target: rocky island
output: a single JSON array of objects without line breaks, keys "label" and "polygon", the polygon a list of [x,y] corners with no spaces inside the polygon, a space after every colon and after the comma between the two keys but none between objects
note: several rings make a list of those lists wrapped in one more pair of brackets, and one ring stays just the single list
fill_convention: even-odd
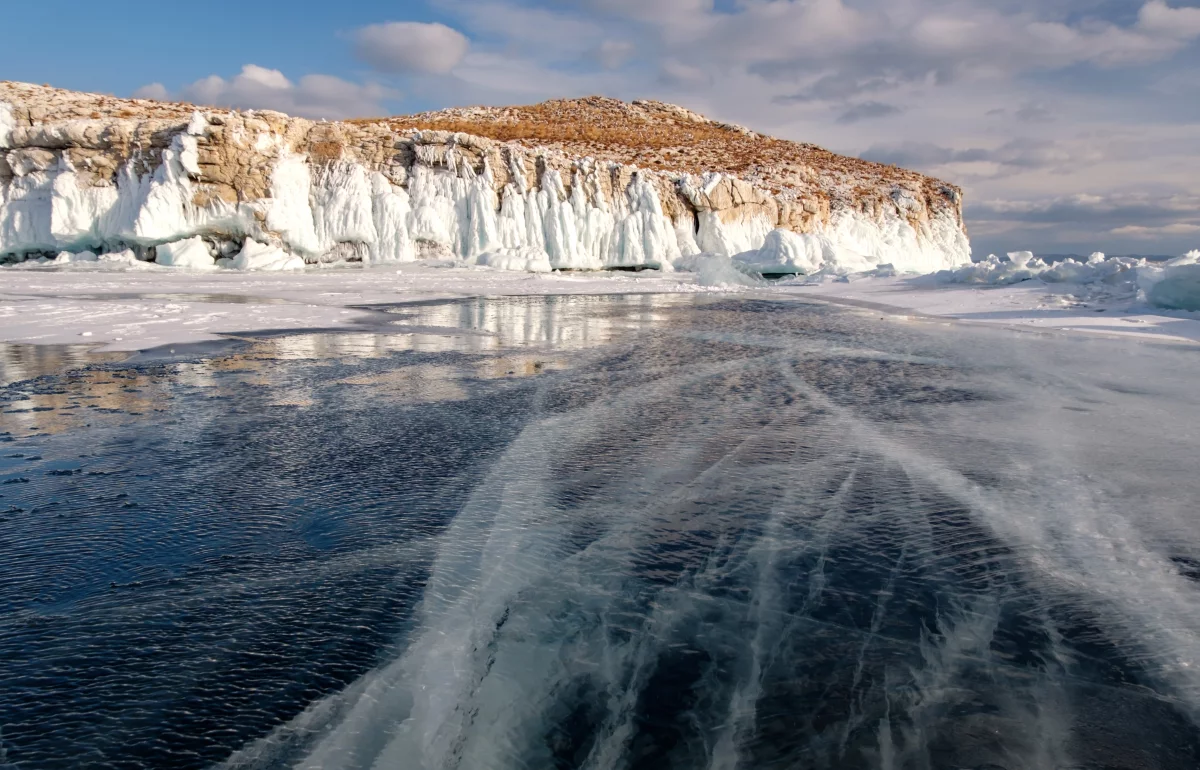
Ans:
[{"label": "rocky island", "polygon": [[970,262],[970,248],[963,224],[960,188],[907,170],[834,154],[814,145],[773,138],[666,103],[592,97],[522,107],[452,109],[400,117],[319,122],[264,110],[233,110],[75,92],[23,83],[0,82],[0,257],[1,261],[131,259],[188,267],[295,268],[318,262],[388,263],[434,258],[531,271],[670,268],[682,259],[702,253],[726,256],[775,272],[806,272],[837,265],[859,270],[889,263],[899,270],[932,271]]}]

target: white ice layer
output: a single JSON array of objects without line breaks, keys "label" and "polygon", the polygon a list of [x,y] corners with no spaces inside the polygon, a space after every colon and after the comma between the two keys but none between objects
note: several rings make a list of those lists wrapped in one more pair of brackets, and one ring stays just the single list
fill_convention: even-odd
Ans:
[{"label": "white ice layer", "polygon": [[[881,220],[847,212],[837,217],[828,231],[805,236],[778,229],[764,217],[705,211],[672,219],[665,215],[654,184],[641,172],[609,201],[600,182],[609,169],[589,160],[577,164],[568,195],[561,172],[548,168],[536,182],[525,177],[524,166],[514,161],[508,173],[512,180],[498,191],[486,161],[478,172],[451,147],[438,159],[417,144],[417,159],[403,187],[355,162],[339,161],[319,168],[284,148],[271,133],[252,138],[259,149],[279,148],[267,199],[233,204],[218,199],[201,207],[195,203],[199,175],[197,142],[209,129],[204,116],[197,112],[185,132],[177,135],[153,174],[136,175],[132,162],[119,172],[115,185],[82,185],[67,149],[51,167],[39,168],[35,156],[18,150],[7,153],[15,176],[0,184],[0,256],[15,257],[157,248],[159,264],[198,267],[223,243],[228,256],[245,244],[237,259],[218,261],[221,265],[292,269],[300,261],[336,261],[354,257],[372,263],[408,262],[428,255],[501,268],[541,272],[557,269],[593,270],[621,267],[651,267],[669,271],[679,258],[707,252],[775,272],[807,272],[838,266],[857,271],[888,262],[903,270],[929,271],[969,263],[969,246],[956,217],[936,215],[918,231],[898,214]],[[8,143],[13,121],[9,107],[0,103],[0,149]]]}]

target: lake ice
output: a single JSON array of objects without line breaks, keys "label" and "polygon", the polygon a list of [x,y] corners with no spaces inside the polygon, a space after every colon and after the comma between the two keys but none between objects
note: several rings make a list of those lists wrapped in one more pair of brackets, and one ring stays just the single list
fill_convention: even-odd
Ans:
[{"label": "lake ice", "polygon": [[641,295],[517,297],[396,305],[376,331],[289,333],[136,356],[87,354],[74,347],[2,346],[0,438],[0,767],[307,768],[1176,768],[1200,765],[1200,526],[1196,521],[1200,354],[1195,346],[928,323],[788,298]]}]

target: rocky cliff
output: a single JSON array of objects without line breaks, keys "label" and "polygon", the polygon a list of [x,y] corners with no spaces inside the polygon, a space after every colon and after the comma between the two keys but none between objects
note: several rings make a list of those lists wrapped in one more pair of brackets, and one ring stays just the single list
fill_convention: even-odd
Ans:
[{"label": "rocky cliff", "polygon": [[32,258],[94,258],[96,254],[129,252],[139,259],[186,266],[293,267],[303,262],[350,260],[389,262],[435,257],[528,270],[669,267],[682,257],[702,252],[736,257],[773,269],[803,272],[839,264],[857,270],[888,262],[903,270],[930,271],[970,261],[958,187],[908,171],[833,154],[812,145],[774,139],[667,104],[593,98],[553,101],[529,107],[456,109],[403,117],[320,123],[268,111],[234,111],[72,92],[22,83],[0,82],[0,258],[9,262]]}]

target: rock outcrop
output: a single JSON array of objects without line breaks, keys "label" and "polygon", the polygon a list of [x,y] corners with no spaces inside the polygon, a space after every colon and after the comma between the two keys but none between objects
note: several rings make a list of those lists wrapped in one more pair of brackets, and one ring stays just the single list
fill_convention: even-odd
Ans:
[{"label": "rock outcrop", "polygon": [[204,253],[246,267],[338,260],[385,262],[437,257],[534,270],[651,266],[667,269],[678,258],[701,252],[730,256],[747,253],[803,271],[838,263],[858,269],[889,262],[901,269],[929,271],[970,261],[958,187],[908,171],[833,154],[812,145],[778,140],[658,102],[625,103],[600,97],[553,101],[529,107],[457,109],[404,117],[329,122],[305,120],[270,111],[235,111],[72,92],[20,83],[0,82],[0,258],[11,261],[70,253],[132,250],[139,259],[154,259],[164,244],[162,263],[201,265]]}]

